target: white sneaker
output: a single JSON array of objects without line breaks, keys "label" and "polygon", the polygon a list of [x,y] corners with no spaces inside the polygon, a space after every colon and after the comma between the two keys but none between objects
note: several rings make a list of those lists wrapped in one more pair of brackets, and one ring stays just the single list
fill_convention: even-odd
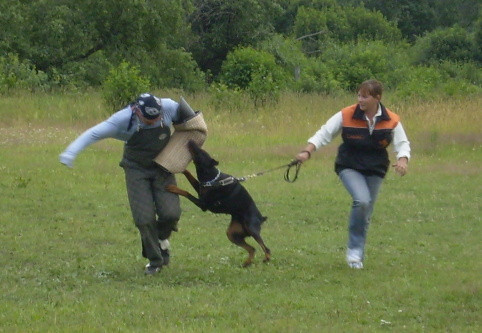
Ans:
[{"label": "white sneaker", "polygon": [[358,269],[362,269],[363,267],[363,260],[362,258],[363,254],[362,250],[358,249],[348,249],[347,251],[346,260],[348,264],[351,268]]},{"label": "white sneaker", "polygon": [[162,268],[162,266],[154,266],[149,263],[145,266],[145,270],[144,273],[147,275],[154,275],[160,272]]},{"label": "white sneaker", "polygon": [[348,263],[349,267],[350,267],[354,269],[362,269],[363,267],[363,263],[361,262],[350,262]]}]

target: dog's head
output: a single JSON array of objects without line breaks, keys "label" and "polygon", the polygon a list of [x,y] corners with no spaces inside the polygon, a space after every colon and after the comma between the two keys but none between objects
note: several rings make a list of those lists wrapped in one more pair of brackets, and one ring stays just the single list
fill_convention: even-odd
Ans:
[{"label": "dog's head", "polygon": [[199,147],[194,141],[190,140],[188,143],[188,149],[192,157],[194,165],[195,165],[199,180],[203,181],[205,180],[200,178],[207,178],[211,177],[213,170],[216,171],[216,166],[220,163],[213,158],[204,150]]}]

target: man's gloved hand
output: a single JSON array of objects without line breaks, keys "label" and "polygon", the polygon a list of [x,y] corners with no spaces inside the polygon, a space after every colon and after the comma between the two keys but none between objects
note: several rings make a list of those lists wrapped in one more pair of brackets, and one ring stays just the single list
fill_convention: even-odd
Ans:
[{"label": "man's gloved hand", "polygon": [[74,158],[70,153],[63,152],[65,153],[63,153],[59,155],[59,159],[60,163],[64,164],[65,165],[70,168],[73,168],[73,164]]}]

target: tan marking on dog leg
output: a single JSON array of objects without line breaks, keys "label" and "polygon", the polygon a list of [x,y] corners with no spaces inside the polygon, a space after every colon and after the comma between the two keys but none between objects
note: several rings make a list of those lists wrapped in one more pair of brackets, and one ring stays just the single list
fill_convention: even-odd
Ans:
[{"label": "tan marking on dog leg", "polygon": [[243,248],[248,252],[248,256],[247,260],[243,263],[243,267],[247,267],[252,264],[255,254],[255,248],[246,243],[245,239],[248,235],[241,224],[238,221],[232,220],[228,228],[226,233],[229,240],[233,243]]}]

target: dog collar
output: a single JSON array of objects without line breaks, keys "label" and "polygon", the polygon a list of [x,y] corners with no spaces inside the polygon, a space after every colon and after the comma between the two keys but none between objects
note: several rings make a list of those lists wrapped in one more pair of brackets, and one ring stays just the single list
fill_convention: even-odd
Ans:
[{"label": "dog collar", "polygon": [[209,184],[205,183],[201,184],[201,186],[205,187],[209,187],[226,186],[232,184],[238,181],[239,180],[232,176],[221,180],[209,182]]},{"label": "dog collar", "polygon": [[218,173],[214,179],[210,181],[201,183],[199,184],[203,187],[209,187],[226,186],[234,183],[240,180],[232,176],[226,178],[221,180],[217,180],[220,176],[220,170],[218,170]]},{"label": "dog collar", "polygon": [[211,180],[206,182],[202,182],[201,185],[201,186],[205,187],[209,186],[213,186],[213,185],[217,180],[220,176],[220,172],[221,173],[219,169],[217,169],[218,172],[214,179]]}]

